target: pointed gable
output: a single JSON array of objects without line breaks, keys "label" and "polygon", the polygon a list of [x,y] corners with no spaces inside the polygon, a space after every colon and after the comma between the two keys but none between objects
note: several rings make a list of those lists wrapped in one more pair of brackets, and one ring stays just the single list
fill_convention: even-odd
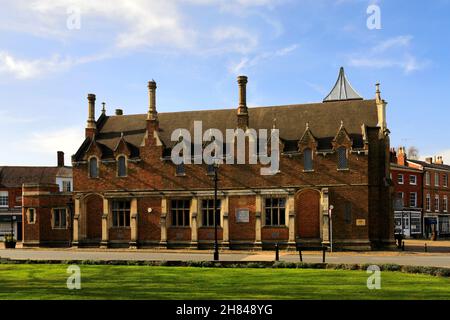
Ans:
[{"label": "pointed gable", "polygon": [[95,135],[94,135],[86,150],[84,157],[84,160],[86,160],[91,156],[97,156],[100,160],[102,157],[103,153],[102,148],[98,142],[97,143],[96,139]]},{"label": "pointed gable", "polygon": [[308,148],[314,151],[318,150],[317,149],[317,140],[316,138],[311,131],[308,123],[307,122],[306,127],[306,128],[303,134],[298,143],[298,151],[301,152]]},{"label": "pointed gable", "polygon": [[114,155],[116,156],[120,154],[124,154],[128,157],[130,157],[131,153],[131,151],[130,147],[128,143],[125,139],[123,133],[121,133],[121,137],[116,146],[114,150]]},{"label": "pointed gable", "polygon": [[341,67],[339,75],[335,85],[331,91],[323,101],[324,102],[344,101],[349,100],[364,100],[353,88],[347,78],[343,67]]},{"label": "pointed gable", "polygon": [[335,150],[343,146],[350,149],[352,147],[353,143],[353,142],[344,126],[343,121],[341,121],[341,125],[337,133],[332,142],[333,149]]}]

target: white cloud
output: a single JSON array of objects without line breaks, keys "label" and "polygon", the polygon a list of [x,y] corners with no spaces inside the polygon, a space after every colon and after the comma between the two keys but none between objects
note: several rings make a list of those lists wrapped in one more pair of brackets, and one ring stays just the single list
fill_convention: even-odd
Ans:
[{"label": "white cloud", "polygon": [[373,68],[379,69],[388,68],[397,68],[402,70],[406,74],[423,69],[429,65],[431,61],[425,60],[419,60],[416,56],[411,53],[411,43],[414,37],[408,35],[391,38],[383,41],[375,45],[371,50],[362,53],[350,54],[348,61],[349,65],[356,67]]},{"label": "white cloud", "polygon": [[21,80],[25,80],[40,77],[47,74],[66,70],[76,65],[87,63],[94,61],[101,60],[108,57],[108,55],[87,56],[79,58],[63,57],[58,55],[54,55],[49,58],[43,59],[26,59],[17,57],[5,51],[0,51],[0,75],[3,74]]},{"label": "white cloud", "polygon": [[[70,158],[77,150],[83,141],[84,137],[84,129],[80,126],[72,127],[59,129],[36,131],[26,135],[18,139],[5,139],[3,145],[3,149],[9,151],[0,153],[0,165],[47,165],[54,166],[56,163],[56,151],[62,151],[65,153],[66,163],[70,165]],[[36,159],[40,159],[41,162],[36,163]]]},{"label": "white cloud", "polygon": [[255,66],[259,64],[263,61],[271,59],[275,57],[281,57],[287,55],[296,50],[299,46],[298,44],[295,44],[279,49],[273,52],[265,52],[257,55],[251,58],[247,57],[242,57],[238,62],[232,63],[229,67],[229,72],[236,75],[242,73],[243,70],[248,69]]},{"label": "white cloud", "polygon": [[[89,48],[86,43],[102,44],[101,52],[109,52],[106,54],[93,52],[90,56],[54,55],[43,57],[28,57],[20,56],[0,47],[0,73],[12,76],[17,79],[32,79],[51,73],[67,70],[77,65],[144,49],[159,50],[179,53],[200,54],[225,54],[236,53],[242,55],[248,55],[256,51],[260,45],[260,36],[259,32],[240,25],[239,18],[230,23],[210,21],[208,27],[197,24],[193,16],[187,13],[186,6],[194,6],[194,9],[202,10],[202,6],[209,6],[226,14],[240,16],[250,8],[257,11],[250,11],[274,30],[275,38],[283,32],[283,25],[273,17],[269,18],[258,9],[271,9],[290,0],[123,0],[98,1],[78,0],[15,0],[5,2],[4,9],[0,14],[0,30],[11,30],[36,36],[55,39],[65,44],[73,45],[79,42],[83,48]],[[67,21],[73,13],[67,10],[76,7],[80,13],[80,30],[71,30],[67,29]],[[240,8],[235,12],[233,8]]]}]

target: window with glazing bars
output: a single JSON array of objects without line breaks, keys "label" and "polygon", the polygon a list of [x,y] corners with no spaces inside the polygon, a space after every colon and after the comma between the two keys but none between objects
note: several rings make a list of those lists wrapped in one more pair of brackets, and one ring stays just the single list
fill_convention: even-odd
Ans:
[{"label": "window with glazing bars", "polygon": [[[214,201],[214,200],[215,199],[206,199],[202,200],[202,226],[210,227],[214,227],[215,225]],[[217,225],[220,225],[220,221],[219,216],[220,218],[221,201],[217,200],[216,206],[217,210]]]},{"label": "window with glazing bars", "polygon": [[286,200],[283,198],[265,198],[265,224],[268,226],[285,226],[285,220]]},{"label": "window with glazing bars", "polygon": [[171,200],[171,208],[172,226],[185,227],[189,226],[190,224],[190,200]]},{"label": "window with glazing bars", "polygon": [[130,201],[126,200],[114,200],[112,203],[113,225],[113,227],[130,227]]}]

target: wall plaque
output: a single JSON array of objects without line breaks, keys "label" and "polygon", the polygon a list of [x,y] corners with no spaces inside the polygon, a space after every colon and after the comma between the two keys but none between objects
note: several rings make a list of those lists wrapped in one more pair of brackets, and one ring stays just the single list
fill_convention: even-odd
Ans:
[{"label": "wall plaque", "polygon": [[366,226],[366,220],[364,219],[357,219],[356,221],[356,225],[359,226]]},{"label": "wall plaque", "polygon": [[249,209],[237,209],[236,212],[236,222],[239,223],[249,223]]}]

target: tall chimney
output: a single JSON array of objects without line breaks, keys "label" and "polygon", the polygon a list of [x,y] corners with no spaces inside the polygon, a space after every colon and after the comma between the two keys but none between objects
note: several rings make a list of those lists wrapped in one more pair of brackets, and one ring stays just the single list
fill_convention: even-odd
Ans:
[{"label": "tall chimney", "polygon": [[427,157],[425,160],[426,163],[431,164],[433,163],[433,158],[431,157]]},{"label": "tall chimney", "polygon": [[248,110],[247,104],[246,101],[246,86],[248,82],[248,80],[247,76],[238,76],[237,80],[239,88],[239,104],[237,113],[238,117],[238,128],[244,129],[248,128],[249,123]]},{"label": "tall chimney", "polygon": [[96,128],[95,119],[95,107],[96,95],[94,94],[88,94],[87,98],[88,100],[88,113],[87,128]]},{"label": "tall chimney", "polygon": [[405,147],[400,147],[398,151],[397,158],[397,164],[402,166],[406,166],[407,164],[407,156],[405,150],[406,150]]},{"label": "tall chimney", "polygon": [[62,151],[57,151],[57,166],[60,167],[64,167],[65,163],[64,162],[64,152]]},{"label": "tall chimney", "polygon": [[157,86],[156,82],[153,80],[148,82],[149,96],[149,108],[147,116],[147,120],[157,121],[156,99],[156,90]]},{"label": "tall chimney", "polygon": [[443,159],[443,157],[442,156],[438,156],[437,159],[436,164],[440,164],[440,165],[444,164]]}]

